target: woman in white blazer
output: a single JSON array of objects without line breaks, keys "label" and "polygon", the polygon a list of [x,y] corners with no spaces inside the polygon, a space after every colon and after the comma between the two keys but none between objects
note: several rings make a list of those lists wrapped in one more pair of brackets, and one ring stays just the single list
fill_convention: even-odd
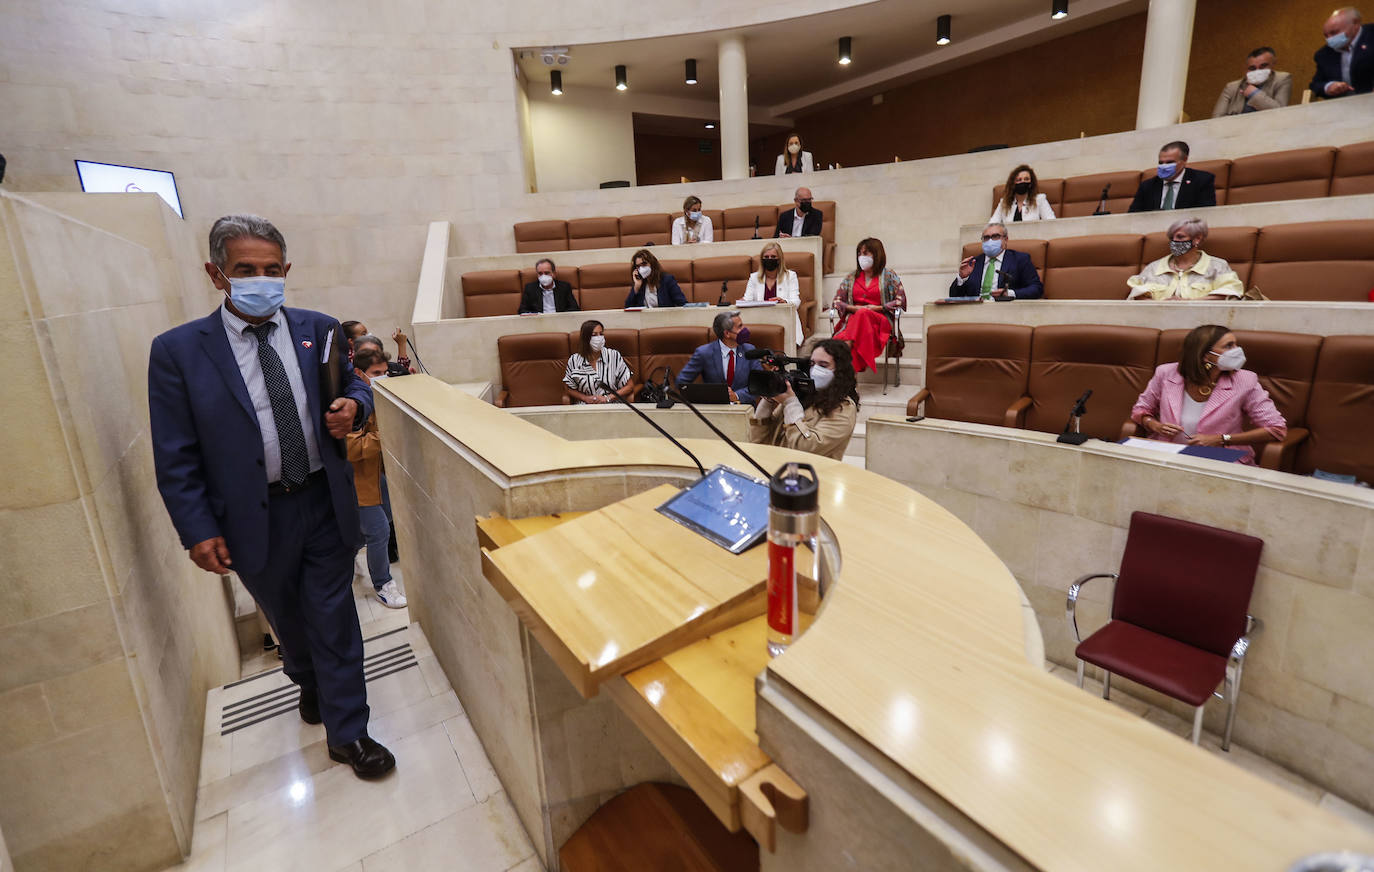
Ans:
[{"label": "woman in white blazer", "polygon": [[777,299],[791,304],[797,312],[795,327],[795,341],[799,346],[803,337],[803,327],[799,316],[800,302],[799,282],[795,271],[786,268],[784,252],[778,243],[769,241],[762,249],[760,255],[760,270],[750,274],[742,301],[755,302]]},{"label": "woman in white blazer", "polygon": [[711,219],[702,213],[702,201],[697,196],[688,196],[683,202],[683,214],[674,220],[671,230],[671,244],[676,245],[699,243],[709,243],[713,241],[713,225]]},{"label": "woman in white blazer", "polygon": [[775,167],[775,175],[783,175],[791,173],[810,173],[814,165],[812,154],[802,149],[801,141],[799,135],[794,133],[788,138],[784,153],[777,157]]},{"label": "woman in white blazer", "polygon": [[1042,220],[1051,220],[1057,218],[1046,196],[1038,191],[1038,180],[1033,170],[1027,165],[1023,164],[1015,168],[1008,176],[1002,199],[998,203],[988,223],[1009,224],[1016,222]]}]

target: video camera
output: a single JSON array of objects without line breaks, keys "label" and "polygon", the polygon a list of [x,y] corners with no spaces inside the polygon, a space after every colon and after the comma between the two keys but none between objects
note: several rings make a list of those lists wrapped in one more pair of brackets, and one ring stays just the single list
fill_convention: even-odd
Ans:
[{"label": "video camera", "polygon": [[[811,363],[809,358],[792,357],[767,349],[750,349],[743,354],[747,360],[761,360],[774,369],[759,369],[749,372],[748,391],[755,396],[774,397],[785,392],[789,381],[797,398],[802,399],[815,393],[815,385],[809,374]],[[789,365],[794,366],[792,370],[786,369]]]}]

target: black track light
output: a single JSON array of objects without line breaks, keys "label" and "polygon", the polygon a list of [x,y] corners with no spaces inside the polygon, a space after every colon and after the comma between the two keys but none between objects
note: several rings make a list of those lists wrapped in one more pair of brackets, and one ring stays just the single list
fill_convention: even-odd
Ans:
[{"label": "black track light", "polygon": [[697,68],[697,61],[693,58],[685,60],[685,83],[689,85],[694,85],[698,83]]},{"label": "black track light", "polygon": [[562,80],[561,71],[555,70],[551,72],[551,93],[556,96],[563,94]]},{"label": "black track light", "polygon": [[1069,0],[1052,0],[1052,9],[1051,18],[1057,20],[1068,17]]},{"label": "black track light", "polygon": [[947,14],[937,17],[937,35],[936,44],[942,46],[951,43],[951,28],[952,16]]},{"label": "black track light", "polygon": [[849,65],[852,60],[852,37],[848,36],[839,38],[838,47],[838,63],[841,65]]},{"label": "black track light", "polygon": [[624,91],[628,89],[627,74],[627,69],[626,65],[616,65],[615,68],[616,89],[620,91]]}]

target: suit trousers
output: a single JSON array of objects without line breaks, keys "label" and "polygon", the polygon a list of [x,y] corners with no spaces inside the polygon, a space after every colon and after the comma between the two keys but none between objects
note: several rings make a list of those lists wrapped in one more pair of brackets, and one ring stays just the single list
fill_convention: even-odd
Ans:
[{"label": "suit trousers", "polygon": [[266,565],[259,574],[239,576],[275,628],[283,648],[284,672],[304,690],[315,689],[318,694],[320,711],[330,746],[346,745],[366,734],[369,714],[363,666],[363,642],[352,591],[355,552],[341,540],[328,485],[323,483],[299,492],[269,496],[269,538]]}]

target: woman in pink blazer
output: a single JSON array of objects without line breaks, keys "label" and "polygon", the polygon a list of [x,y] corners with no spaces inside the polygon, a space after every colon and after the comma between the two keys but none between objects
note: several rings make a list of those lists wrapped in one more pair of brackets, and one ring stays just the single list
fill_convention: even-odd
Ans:
[{"label": "woman in pink blazer", "polygon": [[[1254,465],[1254,446],[1286,437],[1287,424],[1254,373],[1243,369],[1246,358],[1233,333],[1221,325],[1201,325],[1186,335],[1178,362],[1160,365],[1132,409],[1131,419],[1153,438],[1183,444],[1240,448],[1247,455],[1240,462]],[[1246,421],[1253,429],[1244,429]]]}]

